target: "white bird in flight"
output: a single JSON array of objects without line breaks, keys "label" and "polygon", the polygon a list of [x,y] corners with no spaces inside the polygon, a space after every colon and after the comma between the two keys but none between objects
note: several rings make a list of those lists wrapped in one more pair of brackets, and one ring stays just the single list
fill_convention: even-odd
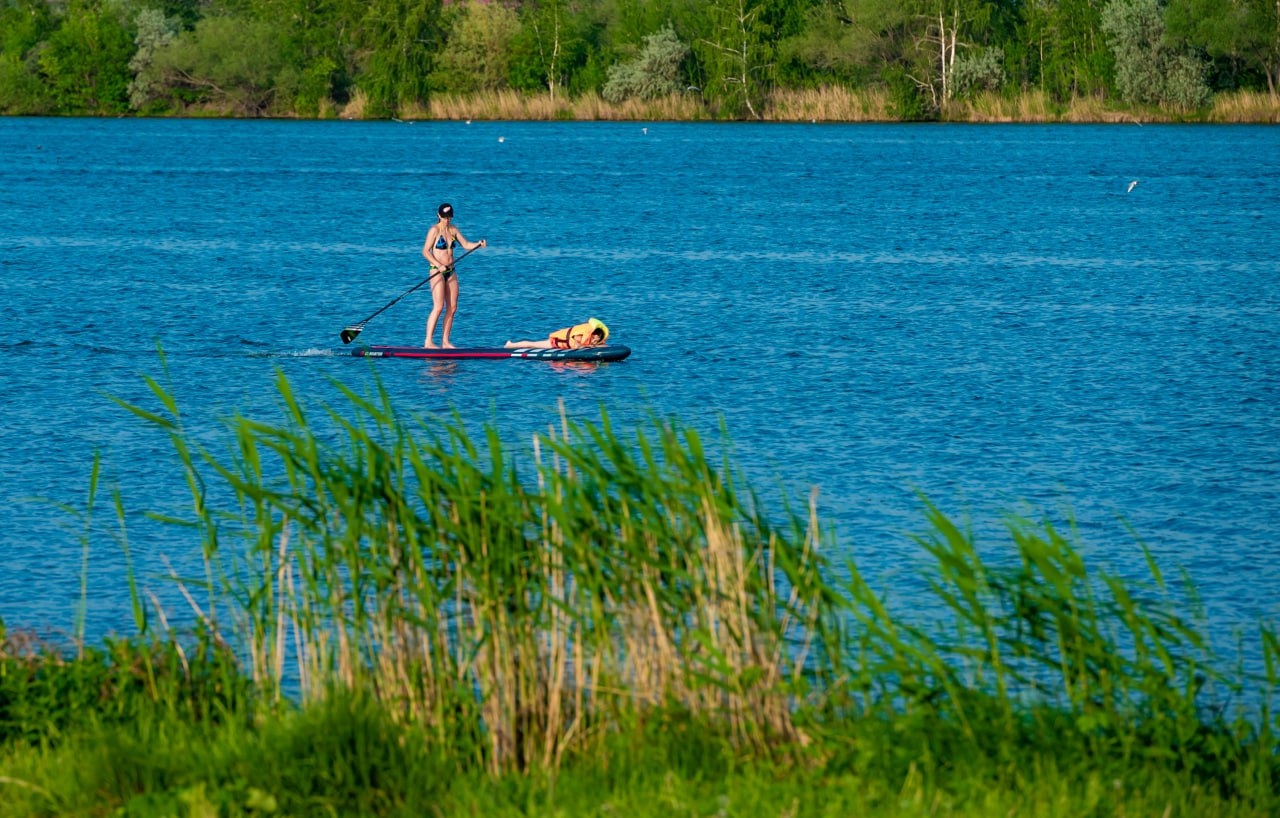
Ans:
[{"label": "white bird in flight", "polygon": [[1130,192],[1139,184],[1139,180],[1134,180],[1129,183],[1126,193]]}]

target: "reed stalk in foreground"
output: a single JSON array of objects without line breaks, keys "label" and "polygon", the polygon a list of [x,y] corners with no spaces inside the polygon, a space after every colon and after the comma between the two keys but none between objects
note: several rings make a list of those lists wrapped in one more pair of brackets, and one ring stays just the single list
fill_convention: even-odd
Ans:
[{"label": "reed stalk in foreground", "polygon": [[[172,398],[155,387],[171,417],[133,408],[169,433],[194,491],[196,517],[223,601],[230,602],[238,633],[225,639],[244,646],[254,683],[267,690],[299,689],[304,701],[317,701],[336,689],[369,689],[392,713],[435,730],[439,741],[467,744],[494,770],[549,765],[650,708],[671,707],[726,723],[738,744],[763,748],[804,739],[793,718],[795,686],[833,595],[822,577],[815,520],[790,520],[785,531],[774,530],[751,501],[740,498],[727,478],[707,465],[697,434],[661,422],[623,442],[609,428],[567,422],[533,438],[533,462],[522,465],[490,428],[480,450],[458,419],[429,425],[402,421],[383,394],[371,400],[346,391],[350,404],[313,420],[281,378],[278,385],[289,415],[283,427],[236,417],[230,424],[237,455],[227,461],[186,443]],[[205,487],[217,479],[232,490],[230,509],[212,509]],[[317,422],[340,433],[341,443],[325,443],[314,430]]]},{"label": "reed stalk in foreground", "polygon": [[[174,398],[152,380],[159,407],[132,409],[169,435],[192,490],[194,521],[204,540],[215,601],[202,605],[200,645],[234,644],[263,699],[243,697],[212,654],[162,648],[151,662],[127,652],[107,665],[133,693],[118,699],[145,716],[66,734],[46,730],[42,715],[76,687],[59,675],[16,721],[30,728],[9,739],[5,691],[34,689],[27,679],[6,688],[14,665],[0,655],[0,738],[17,742],[0,794],[22,799],[24,815],[107,792],[119,804],[136,794],[172,791],[185,800],[209,782],[251,815],[264,804],[350,803],[357,814],[406,814],[440,802],[457,776],[600,770],[672,765],[702,777],[765,758],[816,787],[803,813],[820,815],[824,803],[855,803],[868,814],[989,813],[1266,815],[1280,807],[1276,725],[1270,698],[1280,674],[1280,644],[1271,628],[1260,628],[1262,674],[1224,671],[1194,615],[1194,595],[1168,586],[1154,560],[1143,582],[1095,568],[1072,538],[1050,524],[1010,521],[1007,541],[983,546],[932,507],[921,547],[920,585],[905,599],[856,563],[832,567],[815,507],[774,527],[727,463],[714,467],[698,436],[667,421],[621,436],[604,416],[598,423],[560,421],[524,450],[510,450],[491,428],[473,439],[458,418],[424,425],[396,414],[385,394],[354,395],[317,414],[303,408],[281,377],[282,424],[235,417],[227,422],[232,454],[216,456],[191,444]],[[277,783],[256,773],[260,756],[295,759]],[[343,783],[306,777],[316,763],[337,765]],[[796,812],[767,792],[753,814]],[[648,801],[668,791],[668,777],[656,773]],[[298,690],[299,714],[283,695]],[[172,743],[190,760],[175,766]]]},{"label": "reed stalk in foreground", "polygon": [[[254,681],[276,692],[296,683],[308,701],[336,687],[370,687],[395,713],[435,728],[442,740],[460,723],[494,769],[548,763],[645,708],[673,706],[727,723],[742,747],[806,739],[796,722],[797,690],[820,690],[826,702],[848,695],[860,714],[901,712],[928,701],[932,712],[976,741],[981,730],[1007,733],[1030,710],[1046,705],[1076,720],[1079,737],[1112,736],[1117,728],[1199,730],[1203,694],[1250,684],[1222,677],[1199,627],[1177,607],[1152,561],[1152,592],[1087,566],[1078,550],[1051,526],[1012,524],[1010,549],[1022,568],[987,566],[970,539],[934,509],[929,516],[938,537],[922,542],[935,561],[932,610],[957,628],[950,636],[932,633],[887,604],[854,564],[844,589],[832,586],[815,507],[775,528],[750,492],[739,493],[728,464],[713,469],[695,432],[663,421],[624,440],[604,416],[599,424],[563,422],[532,439],[532,454],[511,453],[491,427],[478,446],[459,418],[426,424],[401,418],[383,392],[371,399],[343,389],[347,403],[313,418],[279,378],[287,423],[277,426],[239,417],[229,422],[238,456],[222,460],[187,443],[173,398],[151,382],[165,412],[134,411],[168,431],[187,475],[222,599],[232,601]],[[232,508],[216,512],[206,505],[209,484],[220,481],[232,491]],[[973,726],[974,709],[998,715],[998,723]]]}]

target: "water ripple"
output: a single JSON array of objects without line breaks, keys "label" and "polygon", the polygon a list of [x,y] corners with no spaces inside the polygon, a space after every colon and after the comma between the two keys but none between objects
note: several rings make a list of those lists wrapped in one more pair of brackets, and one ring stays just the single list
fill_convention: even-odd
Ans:
[{"label": "water ripple", "polygon": [[[767,498],[820,486],[821,510],[835,525],[843,552],[909,594],[918,556],[907,536],[923,527],[918,491],[970,524],[986,546],[998,551],[1005,512],[1070,514],[1092,557],[1139,576],[1144,565],[1129,525],[1162,560],[1189,570],[1220,633],[1280,609],[1280,207],[1280,132],[1273,128],[926,127],[770,127],[655,124],[643,141],[629,124],[322,123],[9,119],[0,131],[0,297],[8,307],[0,363],[6,418],[0,437],[6,520],[0,545],[0,614],[9,625],[66,630],[78,595],[79,536],[52,507],[18,500],[31,495],[82,503],[95,450],[126,502],[129,539],[139,572],[181,619],[185,605],[162,580],[165,554],[181,569],[199,556],[188,537],[150,522],[142,511],[185,514],[191,504],[166,443],[107,397],[155,402],[141,375],[156,377],[181,400],[186,426],[202,445],[218,448],[217,419],[236,413],[278,418],[274,379],[283,372],[305,400],[336,402],[331,377],[367,392],[375,375],[403,409],[494,422],[516,442],[547,426],[562,400],[572,417],[592,417],[604,406],[619,427],[655,412],[679,416],[714,439],[723,420],[736,458]],[[491,243],[458,266],[461,300],[454,341],[485,347],[597,315],[635,352],[620,366],[580,368],[488,362],[365,361],[338,346],[338,334],[426,277],[420,244],[441,200],[454,202],[464,234]],[[93,550],[91,633],[127,628],[131,611],[109,514]],[[370,322],[362,341],[419,344],[431,298],[421,290]]]}]

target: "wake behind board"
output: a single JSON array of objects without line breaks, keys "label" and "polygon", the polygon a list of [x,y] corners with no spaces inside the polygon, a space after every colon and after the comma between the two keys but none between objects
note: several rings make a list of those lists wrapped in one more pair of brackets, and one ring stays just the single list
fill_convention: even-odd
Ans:
[{"label": "wake behind board", "polygon": [[483,358],[488,359],[519,359],[553,361],[594,362],[619,361],[629,356],[631,351],[628,347],[616,345],[572,349],[506,348],[467,348],[445,349],[420,347],[380,346],[360,347],[352,351],[353,356],[377,358],[459,359]]}]

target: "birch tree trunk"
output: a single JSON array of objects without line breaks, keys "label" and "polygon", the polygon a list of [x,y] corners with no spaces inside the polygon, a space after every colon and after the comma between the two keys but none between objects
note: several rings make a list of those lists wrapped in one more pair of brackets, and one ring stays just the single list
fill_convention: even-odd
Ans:
[{"label": "birch tree trunk", "polygon": [[[540,54],[546,67],[546,82],[552,101],[556,98],[558,83],[558,60],[561,49],[560,5],[558,0],[553,0],[547,7],[550,9],[549,20],[544,21],[540,13],[533,17],[533,25]],[[549,54],[545,42],[544,33],[550,38]],[[544,27],[549,27],[549,32],[544,31]]]},{"label": "birch tree trunk", "polygon": [[941,90],[941,99],[943,103],[951,100],[954,93],[952,78],[954,69],[959,22],[959,9],[953,7],[951,25],[949,30],[945,14],[945,8],[940,7],[938,13],[938,25],[936,39]]},{"label": "birch tree trunk", "polygon": [[1280,0],[1276,0],[1274,7],[1274,14],[1272,22],[1271,54],[1266,62],[1268,70],[1265,71],[1270,94],[1274,97],[1280,89]]},{"label": "birch tree trunk", "polygon": [[937,4],[936,18],[933,12],[916,16],[919,27],[914,40],[915,48],[925,59],[918,76],[911,73],[906,74],[924,92],[928,92],[932,109],[939,110],[954,96],[953,76],[961,17],[958,3],[952,5],[949,21],[947,11],[948,3],[944,1]]},{"label": "birch tree trunk", "polygon": [[765,47],[756,29],[760,6],[751,6],[750,0],[731,0],[716,4],[713,10],[721,23],[716,41],[701,39],[701,43],[711,48],[724,67],[722,82],[727,86],[737,86],[746,109],[753,119],[762,119],[754,99],[760,86],[757,76],[768,68]]}]

